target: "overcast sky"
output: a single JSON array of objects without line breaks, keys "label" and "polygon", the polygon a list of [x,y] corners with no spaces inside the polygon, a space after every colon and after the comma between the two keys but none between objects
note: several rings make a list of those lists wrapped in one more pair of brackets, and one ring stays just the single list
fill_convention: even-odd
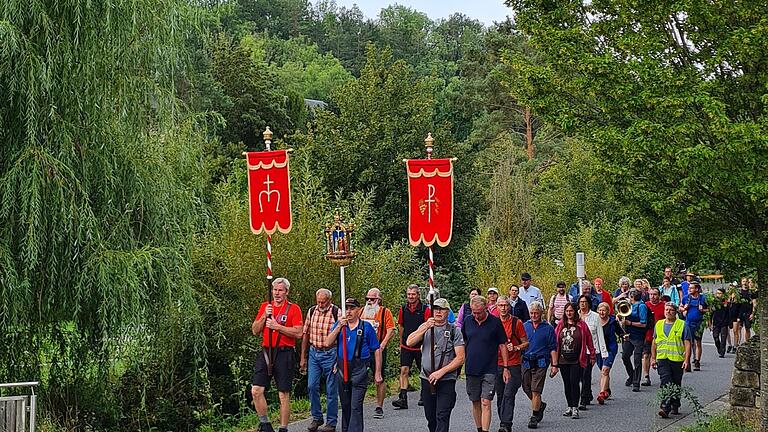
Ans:
[{"label": "overcast sky", "polygon": [[511,10],[504,5],[503,0],[383,0],[335,0],[339,6],[351,7],[355,3],[368,18],[376,18],[381,9],[395,3],[400,4],[425,13],[431,19],[446,18],[457,11],[471,18],[479,20],[489,26],[495,21],[503,21]]}]

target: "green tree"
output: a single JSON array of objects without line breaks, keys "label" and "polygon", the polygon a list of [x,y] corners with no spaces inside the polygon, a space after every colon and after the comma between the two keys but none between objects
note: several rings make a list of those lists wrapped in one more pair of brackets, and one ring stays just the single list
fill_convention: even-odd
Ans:
[{"label": "green tree", "polygon": [[[763,1],[711,2],[696,0],[681,3],[663,2],[637,7],[635,3],[619,0],[607,0],[589,3],[512,0],[506,2],[516,10],[516,24],[544,58],[537,65],[518,55],[507,59],[514,69],[511,88],[515,95],[546,119],[594,143],[606,173],[617,194],[642,217],[649,220],[656,237],[674,247],[681,255],[696,259],[712,257],[736,267],[757,269],[760,292],[759,307],[762,356],[768,358],[768,228],[768,123],[766,114],[768,71],[768,7]],[[761,405],[761,430],[768,430],[768,398]],[[762,362],[762,374],[768,374],[768,362]],[[761,392],[768,392],[768,380],[763,380]]]},{"label": "green tree", "polygon": [[[186,3],[174,0],[38,3],[4,0],[0,4],[0,91],[4,95],[0,110],[0,292],[0,344],[0,381],[42,380],[46,411],[59,420],[88,423],[95,427],[138,427],[127,419],[137,411],[120,413],[116,408],[119,401],[146,391],[168,401],[180,389],[191,392],[194,372],[205,351],[192,284],[189,250],[203,210],[200,196],[206,180],[203,164],[201,128],[181,107],[174,94],[174,81],[184,66],[184,41],[195,27]],[[137,364],[164,365],[146,373],[149,379],[136,387],[119,389],[117,370]]]}]

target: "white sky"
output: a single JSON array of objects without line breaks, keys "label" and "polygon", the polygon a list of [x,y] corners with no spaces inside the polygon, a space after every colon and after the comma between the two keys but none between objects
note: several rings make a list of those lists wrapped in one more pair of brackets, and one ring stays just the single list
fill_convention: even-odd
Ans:
[{"label": "white sky", "polygon": [[491,25],[494,21],[503,21],[507,15],[511,15],[511,10],[504,5],[503,0],[335,0],[339,6],[350,7],[355,3],[367,17],[375,19],[381,9],[396,3],[426,13],[430,19],[446,18],[455,12],[459,12],[482,22],[487,26]]}]

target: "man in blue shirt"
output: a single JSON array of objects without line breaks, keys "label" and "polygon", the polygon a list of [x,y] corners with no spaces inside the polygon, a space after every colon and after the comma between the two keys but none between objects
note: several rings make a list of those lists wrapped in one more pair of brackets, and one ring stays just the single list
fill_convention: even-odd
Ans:
[{"label": "man in blue shirt", "polygon": [[684,298],[679,310],[685,317],[685,321],[693,336],[694,343],[692,345],[694,357],[693,364],[693,370],[700,371],[700,362],[702,351],[703,323],[704,314],[710,310],[704,296],[700,294],[700,286],[699,282],[691,281],[688,288],[688,295]]},{"label": "man in blue shirt", "polygon": [[364,428],[363,419],[363,402],[368,384],[368,366],[371,356],[374,356],[375,364],[374,378],[377,384],[383,382],[381,367],[382,363],[380,346],[375,330],[371,324],[359,319],[362,309],[359,301],[353,298],[348,298],[345,303],[346,309],[346,316],[342,317],[334,325],[325,342],[327,346],[338,343],[337,360],[337,377],[342,410],[342,432],[362,432]]},{"label": "man in blue shirt", "polygon": [[542,420],[546,404],[541,399],[547,371],[549,365],[557,366],[557,346],[554,328],[547,321],[542,319],[544,311],[543,303],[537,301],[531,303],[529,311],[531,319],[525,323],[524,327],[529,344],[522,357],[522,388],[531,401],[532,415],[529,420],[528,428],[535,429]]},{"label": "man in blue shirt", "polygon": [[[497,370],[497,352],[501,354],[504,363],[508,363],[508,354],[506,348],[507,337],[500,319],[488,313],[486,298],[477,295],[470,302],[472,316],[466,318],[461,330],[464,338],[466,357],[465,367],[466,379],[466,390],[469,398],[472,403],[472,412],[478,432],[488,432],[490,427]],[[509,381],[511,375],[509,370],[505,368],[503,372],[503,380],[505,384]]]},{"label": "man in blue shirt", "polygon": [[574,305],[576,305],[578,311],[578,298],[582,295],[588,295],[591,299],[591,310],[597,311],[597,307],[602,300],[602,295],[596,293],[592,286],[591,281],[585,279],[575,283],[570,286],[568,295]]},{"label": "man in blue shirt", "polygon": [[624,321],[624,326],[628,334],[622,345],[622,360],[628,375],[628,379],[625,383],[626,386],[633,386],[632,392],[640,392],[640,381],[642,373],[642,358],[647,327],[647,318],[648,314],[647,307],[642,300],[642,295],[640,291],[633,289],[628,294],[631,305],[631,313]]}]

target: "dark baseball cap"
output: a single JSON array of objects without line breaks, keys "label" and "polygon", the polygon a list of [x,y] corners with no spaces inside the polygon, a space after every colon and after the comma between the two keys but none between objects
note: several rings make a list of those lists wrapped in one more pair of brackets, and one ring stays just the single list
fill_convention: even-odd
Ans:
[{"label": "dark baseball cap", "polygon": [[345,305],[348,307],[354,307],[358,308],[362,306],[361,305],[359,301],[357,299],[353,298],[347,298],[345,302]]},{"label": "dark baseball cap", "polygon": [[526,272],[523,272],[521,276],[521,280],[530,280],[532,279],[530,274]]},{"label": "dark baseball cap", "polygon": [[563,281],[559,281],[556,283],[556,287],[566,287],[566,283]]}]

